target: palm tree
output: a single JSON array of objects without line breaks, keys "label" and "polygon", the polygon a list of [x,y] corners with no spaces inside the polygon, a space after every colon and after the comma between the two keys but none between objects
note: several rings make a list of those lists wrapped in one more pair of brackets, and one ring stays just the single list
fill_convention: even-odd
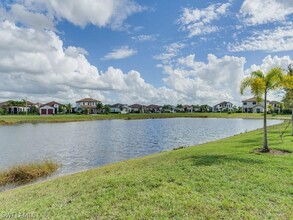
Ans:
[{"label": "palm tree", "polygon": [[69,115],[70,114],[72,110],[72,106],[69,102],[66,106],[66,111]]},{"label": "palm tree", "polygon": [[258,102],[262,101],[263,99],[264,103],[264,124],[263,122],[264,138],[263,147],[262,151],[265,152],[269,152],[270,150],[268,146],[267,131],[267,95],[269,91],[278,89],[279,88],[286,87],[290,84],[287,78],[280,67],[270,69],[266,75],[261,71],[260,70],[252,72],[250,77],[246,77],[246,78],[242,80],[240,87],[240,93],[243,94],[244,90],[249,87],[250,87],[251,91],[252,94],[256,97]]},{"label": "palm tree", "polygon": [[[291,133],[293,137],[293,89],[289,87],[285,89],[285,96],[283,97],[283,101],[287,108],[291,108],[291,112],[292,114],[291,119],[292,129],[292,133]],[[287,77],[291,77],[292,79],[293,75],[293,66],[291,63],[288,67],[287,72]],[[288,81],[290,81],[289,79]]]},{"label": "palm tree", "polygon": [[102,110],[104,106],[103,106],[102,102],[98,101],[96,104],[96,108],[99,114],[100,113],[101,113]]}]

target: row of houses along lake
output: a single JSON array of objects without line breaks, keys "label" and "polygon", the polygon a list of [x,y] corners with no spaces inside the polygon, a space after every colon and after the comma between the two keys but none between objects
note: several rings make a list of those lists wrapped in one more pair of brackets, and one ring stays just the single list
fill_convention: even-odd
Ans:
[{"label": "row of houses along lake", "polygon": [[[18,101],[11,100],[0,103],[0,114],[24,114],[31,113],[29,114],[52,115],[66,113],[88,114],[111,113],[118,113],[122,114],[135,113],[164,113],[187,112],[232,112],[255,113],[260,113],[264,112],[264,102],[258,102],[255,97],[241,101],[243,106],[239,107],[230,102],[226,101],[219,103],[212,107],[208,105],[168,105],[158,105],[152,104],[148,105],[136,104],[131,105],[118,103],[111,105],[109,104],[103,105],[101,101],[91,98],[86,98],[76,101],[75,106],[68,104],[64,104],[54,101],[49,102],[44,104],[40,103],[35,103],[26,100]],[[284,109],[282,103],[277,101],[268,101],[267,104],[269,112],[281,113]]]}]

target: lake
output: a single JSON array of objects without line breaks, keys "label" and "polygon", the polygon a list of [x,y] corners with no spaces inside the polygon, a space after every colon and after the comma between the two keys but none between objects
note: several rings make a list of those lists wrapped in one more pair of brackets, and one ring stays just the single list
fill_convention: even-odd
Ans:
[{"label": "lake", "polygon": [[[190,118],[173,118],[171,119],[124,120],[108,120],[77,122],[59,123],[22,124],[10,126],[0,126],[0,168],[5,168],[18,163],[34,161],[49,158],[62,164],[62,168],[56,175],[66,174],[100,166],[102,165],[173,149],[180,146],[190,146],[230,136],[262,127],[263,120],[237,119]],[[267,125],[273,125],[283,122],[280,120],[269,120]]]}]

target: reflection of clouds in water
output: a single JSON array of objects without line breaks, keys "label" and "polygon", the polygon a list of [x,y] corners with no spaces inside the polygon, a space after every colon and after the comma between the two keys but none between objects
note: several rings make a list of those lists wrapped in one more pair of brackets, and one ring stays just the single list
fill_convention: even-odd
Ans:
[{"label": "reflection of clouds in water", "polygon": [[[28,161],[33,161],[45,158],[50,158],[63,164],[60,174],[70,173],[111,163],[132,158],[172,149],[179,146],[189,146],[222,138],[243,132],[253,130],[262,127],[262,120],[235,119],[213,119],[191,118],[174,118],[172,119],[124,120],[111,120],[80,122],[75,122],[54,124],[50,123],[38,124],[26,124],[11,126],[0,126],[0,148],[1,152],[0,157],[0,168],[12,165],[16,163]],[[280,123],[282,121],[276,120],[269,120],[269,125]]]}]

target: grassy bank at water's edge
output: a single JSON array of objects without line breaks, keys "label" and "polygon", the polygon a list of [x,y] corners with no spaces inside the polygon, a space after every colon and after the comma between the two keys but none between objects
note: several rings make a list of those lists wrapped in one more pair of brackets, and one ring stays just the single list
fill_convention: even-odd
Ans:
[{"label": "grassy bank at water's edge", "polygon": [[[166,152],[126,161],[36,184],[0,193],[0,216],[9,213],[32,213],[40,218],[57,219],[147,219],[151,218],[162,219],[168,218],[187,219],[293,219],[293,154],[278,155],[254,153],[254,149],[261,147],[262,143],[262,130],[257,130],[228,138],[188,148]],[[279,138],[280,130],[285,128],[285,124],[269,127],[269,142],[271,147],[281,149],[293,150],[293,138],[288,130],[285,134],[283,141]]]},{"label": "grassy bank at water's edge", "polygon": [[[0,116],[0,125],[4,125],[24,123],[33,123],[56,122],[54,123],[61,122],[87,121],[94,120],[120,119],[130,120],[135,119],[142,119],[165,118],[191,117],[208,118],[263,118],[263,114],[236,113],[230,113],[232,114],[224,113],[157,113],[153,114],[112,114],[82,115],[70,114],[49,116],[29,115],[5,115]],[[273,119],[290,119],[291,115],[268,115],[268,118]]]}]

